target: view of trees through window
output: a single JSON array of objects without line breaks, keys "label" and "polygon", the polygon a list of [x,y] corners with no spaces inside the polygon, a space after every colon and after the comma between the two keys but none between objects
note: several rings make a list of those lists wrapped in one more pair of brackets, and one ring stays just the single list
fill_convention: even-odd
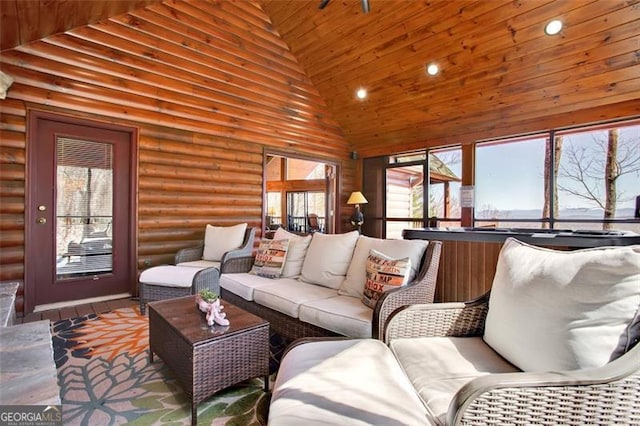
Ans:
[{"label": "view of trees through window", "polygon": [[619,229],[640,231],[640,225],[627,222],[634,218],[636,197],[640,196],[640,126],[637,122],[594,129],[574,130],[540,135],[524,139],[485,143],[476,145],[475,212],[476,226],[521,227],[548,227],[564,229]]}]

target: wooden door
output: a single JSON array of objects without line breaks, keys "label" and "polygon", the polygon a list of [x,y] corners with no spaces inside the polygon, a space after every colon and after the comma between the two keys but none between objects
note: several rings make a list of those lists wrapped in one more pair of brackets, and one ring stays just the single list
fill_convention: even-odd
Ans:
[{"label": "wooden door", "polygon": [[128,293],[133,293],[135,282],[135,232],[134,164],[136,136],[135,129],[119,127],[38,112],[30,112],[27,179],[28,179],[25,272],[25,312],[30,312],[38,305]]}]

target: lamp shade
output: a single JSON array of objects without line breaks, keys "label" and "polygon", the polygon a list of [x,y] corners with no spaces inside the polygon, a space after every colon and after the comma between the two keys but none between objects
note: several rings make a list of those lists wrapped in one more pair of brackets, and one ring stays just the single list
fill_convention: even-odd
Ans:
[{"label": "lamp shade", "polygon": [[360,191],[355,191],[357,192],[352,192],[347,202],[347,204],[351,205],[356,204],[364,204],[368,203],[368,202],[364,196]]}]

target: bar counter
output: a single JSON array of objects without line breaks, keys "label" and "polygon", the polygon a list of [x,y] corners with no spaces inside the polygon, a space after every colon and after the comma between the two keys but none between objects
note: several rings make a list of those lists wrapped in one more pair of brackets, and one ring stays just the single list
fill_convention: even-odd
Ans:
[{"label": "bar counter", "polygon": [[404,239],[442,240],[442,250],[436,288],[435,302],[467,301],[480,296],[490,290],[495,273],[499,252],[506,238],[514,237],[526,243],[538,246],[563,250],[570,250],[590,247],[627,245],[640,244],[640,234],[622,231],[591,231],[503,228],[423,228],[419,229],[404,229],[403,234]]},{"label": "bar counter", "polygon": [[548,247],[583,248],[605,246],[614,246],[640,244],[640,234],[624,231],[570,230],[554,229],[500,228],[422,228],[420,229],[405,229],[402,236],[406,239],[418,239],[448,241],[497,242],[502,243],[509,237],[513,237],[529,244]]}]

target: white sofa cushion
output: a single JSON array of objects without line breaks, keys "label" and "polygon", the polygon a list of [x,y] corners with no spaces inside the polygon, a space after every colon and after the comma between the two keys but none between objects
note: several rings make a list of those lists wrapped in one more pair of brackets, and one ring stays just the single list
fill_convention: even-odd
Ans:
[{"label": "white sofa cushion", "polygon": [[202,260],[197,260],[195,261],[181,262],[176,265],[176,266],[185,267],[190,267],[202,269],[212,267],[216,267],[214,268],[220,269],[221,263],[219,262],[210,261]]},{"label": "white sofa cushion", "polygon": [[337,333],[346,336],[358,338],[370,338],[372,334],[372,321],[373,311],[366,306],[362,304],[360,300],[349,296],[335,296],[329,298],[310,301],[302,304],[299,309],[299,319],[303,321]]},{"label": "white sofa cushion", "polygon": [[352,258],[354,249],[359,235],[358,231],[353,231],[343,234],[330,234],[314,233],[304,261],[301,274],[301,280],[308,283],[321,285],[329,288],[338,289],[344,280],[350,263]]},{"label": "white sofa cushion", "polygon": [[170,265],[161,265],[144,270],[140,276],[139,281],[146,284],[150,284],[159,286],[174,287],[188,288],[192,286],[194,277],[202,268],[185,267]]},{"label": "white sofa cushion", "polygon": [[243,244],[245,232],[247,228],[247,223],[243,223],[225,227],[213,226],[207,223],[205,234],[203,256],[203,260],[216,261],[221,261],[224,254],[229,251],[239,248]]},{"label": "white sofa cushion", "polygon": [[383,254],[391,258],[402,258],[409,257],[411,260],[411,271],[407,282],[413,281],[420,267],[422,258],[427,247],[429,241],[421,240],[399,240],[374,238],[360,235],[357,241],[351,262],[349,265],[346,276],[338,291],[342,295],[347,295],[361,299],[363,296],[363,291],[366,278],[366,268],[367,258],[371,249],[374,249]]},{"label": "white sofa cushion", "polygon": [[457,391],[468,382],[477,377],[490,374],[515,372],[520,371],[501,357],[494,351],[479,337],[450,338],[446,337],[425,337],[421,338],[401,339],[392,340],[390,347],[404,371],[426,405],[432,417],[438,420],[440,424],[444,425],[449,404]]},{"label": "white sofa cushion", "polygon": [[428,425],[427,412],[409,381],[387,347],[380,341],[372,339],[343,340],[307,343],[294,347],[283,360],[278,372],[269,410],[269,426],[325,425],[329,424],[349,426],[378,425]]},{"label": "white sofa cushion", "polygon": [[262,277],[247,273],[226,273],[220,275],[220,280],[219,282],[221,287],[243,298],[248,301],[254,301],[254,293],[255,289],[273,282],[273,280],[268,278]]},{"label": "white sofa cushion", "polygon": [[306,253],[312,238],[312,235],[301,236],[291,233],[282,228],[278,228],[275,233],[273,238],[274,240],[289,239],[289,245],[281,277],[296,277],[300,276]]},{"label": "white sofa cushion", "polygon": [[536,247],[508,238],[501,250],[492,287],[484,337],[485,341],[507,360],[525,371],[548,371],[581,369],[603,366],[621,354],[619,345],[626,346],[631,326],[637,318],[640,302],[640,246],[604,247],[571,251],[559,251]]},{"label": "white sofa cushion", "polygon": [[307,284],[291,278],[281,278],[276,280],[270,280],[269,284],[255,288],[254,295],[254,301],[259,304],[290,316],[294,318],[298,318],[300,305],[311,300],[327,298],[336,295],[336,291],[325,287],[311,284]]},{"label": "white sofa cushion", "polygon": [[268,278],[280,278],[284,266],[289,244],[289,240],[285,239],[272,240],[264,239],[260,243],[255,258],[254,263],[250,271],[251,274],[253,274]]}]

